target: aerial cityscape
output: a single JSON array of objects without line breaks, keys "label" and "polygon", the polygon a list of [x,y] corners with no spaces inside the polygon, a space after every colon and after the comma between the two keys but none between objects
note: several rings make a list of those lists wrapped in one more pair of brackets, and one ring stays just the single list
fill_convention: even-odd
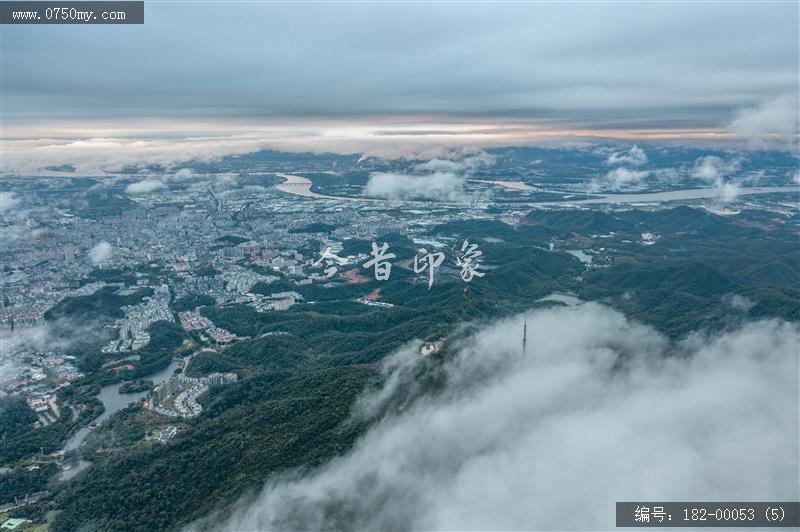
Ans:
[{"label": "aerial cityscape", "polygon": [[[800,113],[798,3],[576,4],[467,3],[321,4],[231,4],[241,21],[225,20],[219,4],[146,4],[143,26],[3,25],[0,177],[0,526],[5,530],[612,530],[620,521],[618,502],[636,501],[635,526],[662,524],[669,501],[800,501]],[[219,31],[223,53],[206,43],[200,31]],[[61,58],[63,71],[38,63],[46,52]],[[760,51],[745,50],[736,35],[760,40]],[[274,49],[300,27],[306,40]],[[270,21],[267,36],[256,21]]]}]

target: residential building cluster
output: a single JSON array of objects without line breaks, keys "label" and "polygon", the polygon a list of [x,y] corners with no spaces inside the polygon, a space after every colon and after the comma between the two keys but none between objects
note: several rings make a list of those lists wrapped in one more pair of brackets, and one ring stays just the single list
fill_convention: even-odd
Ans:
[{"label": "residential building cluster", "polygon": [[[141,304],[122,307],[126,317],[116,320],[116,325],[118,329],[118,338],[110,342],[101,349],[103,353],[115,353],[125,351],[135,351],[147,345],[150,340],[150,335],[147,329],[152,324],[158,321],[174,321],[173,314],[169,307],[171,297],[168,285],[155,286],[153,295],[145,297]],[[125,291],[129,293],[135,293],[135,291]]]},{"label": "residential building cluster", "polygon": [[154,389],[149,400],[145,404],[147,408],[165,416],[188,418],[197,417],[202,411],[202,405],[196,400],[212,386],[220,386],[235,383],[238,379],[238,375],[234,373],[212,373],[204,377],[174,376],[162,383]]}]

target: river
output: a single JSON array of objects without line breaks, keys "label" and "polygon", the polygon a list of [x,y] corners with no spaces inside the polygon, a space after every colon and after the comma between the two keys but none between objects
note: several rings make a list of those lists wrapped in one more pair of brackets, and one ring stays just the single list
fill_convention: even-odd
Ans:
[{"label": "river", "polygon": [[[571,201],[562,199],[557,202],[537,203],[537,205],[552,205],[553,203],[582,204],[628,203],[674,201],[723,198],[723,192],[717,188],[704,188],[700,189],[687,189],[650,193],[612,194],[600,194],[593,198]],[[790,186],[780,187],[741,187],[737,189],[738,196],[778,193],[800,193],[800,187]]]},{"label": "river", "polygon": [[[518,203],[536,206],[571,205],[589,204],[657,202],[680,201],[723,198],[724,194],[720,188],[685,189],[646,193],[593,193],[574,191],[557,190],[530,186],[522,182],[516,181],[505,181],[471,180],[477,182],[498,186],[512,190],[520,191],[531,190],[540,192],[567,195],[571,194],[590,195],[590,198],[573,200],[563,199],[544,202]],[[791,193],[800,194],[800,187],[794,186],[780,186],[778,187],[738,187],[736,191],[739,196],[776,193]]]},{"label": "river", "polygon": [[[723,198],[723,191],[718,188],[701,188],[699,189],[686,189],[647,193],[589,193],[592,197],[585,199],[571,200],[565,199],[543,202],[520,202],[515,204],[521,206],[544,206],[621,203],[640,203],[680,201]],[[300,176],[282,173],[275,174],[287,181],[276,186],[281,191],[310,198],[363,202],[388,201],[379,199],[362,197],[321,195],[311,191],[312,182],[307,178]],[[541,192],[567,195],[586,194],[578,191],[568,191],[534,187],[518,181],[478,180],[470,180],[479,183],[498,186],[516,191],[533,190]],[[800,187],[794,186],[782,186],[778,187],[738,187],[737,196],[777,193],[791,193],[800,194]],[[400,203],[411,204],[440,203],[444,205],[455,205],[443,202],[400,201]]]}]

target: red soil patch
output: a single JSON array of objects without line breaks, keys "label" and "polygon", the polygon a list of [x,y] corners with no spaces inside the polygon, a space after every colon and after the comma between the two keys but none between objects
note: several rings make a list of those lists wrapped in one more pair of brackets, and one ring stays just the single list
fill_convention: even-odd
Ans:
[{"label": "red soil patch", "polygon": [[376,288],[373,290],[363,298],[364,300],[371,301],[377,301],[380,297],[380,288]]},{"label": "red soil patch", "polygon": [[360,274],[357,268],[356,268],[345,271],[341,275],[345,280],[349,284],[362,284],[367,282],[371,279]]}]

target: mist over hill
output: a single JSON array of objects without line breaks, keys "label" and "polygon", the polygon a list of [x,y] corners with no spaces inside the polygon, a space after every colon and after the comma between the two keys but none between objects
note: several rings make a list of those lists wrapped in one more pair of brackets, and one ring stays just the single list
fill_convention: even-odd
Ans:
[{"label": "mist over hill", "polygon": [[[419,367],[429,362],[419,356],[418,343],[402,348],[385,361],[384,386],[360,397],[358,413],[378,418],[350,451],[318,467],[270,476],[259,493],[247,495],[231,509],[232,516],[223,521],[201,521],[192,527],[231,530],[299,530],[356,529],[365,530],[542,529],[580,530],[608,528],[613,521],[615,501],[636,499],[655,500],[795,500],[800,494],[798,468],[798,325],[778,320],[753,321],[719,334],[694,334],[677,343],[607,307],[592,303],[531,312],[490,323],[458,342],[454,355],[437,366],[442,385],[432,387],[419,384]],[[527,319],[529,344],[526,358],[521,357],[523,318]]]}]

